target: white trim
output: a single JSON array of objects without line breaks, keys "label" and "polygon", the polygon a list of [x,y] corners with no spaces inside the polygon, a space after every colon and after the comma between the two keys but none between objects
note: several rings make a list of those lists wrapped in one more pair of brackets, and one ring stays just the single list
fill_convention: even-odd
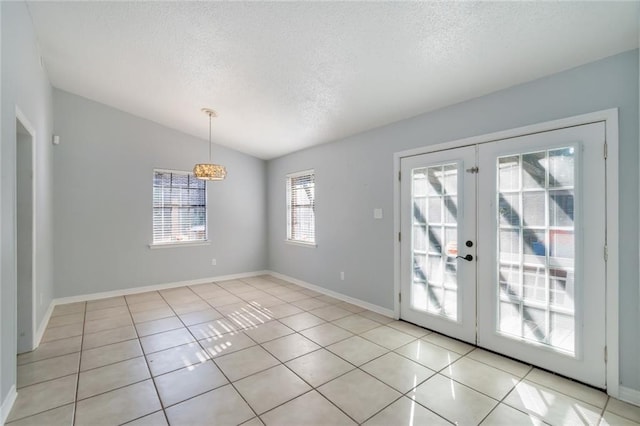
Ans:
[{"label": "white trim", "polygon": [[625,402],[636,405],[636,406],[640,406],[640,391],[622,386],[619,386],[619,394],[617,398],[618,399]]},{"label": "white trim", "polygon": [[[640,315],[640,282],[637,282],[638,286],[638,309],[636,312],[637,315]],[[638,369],[636,370],[640,376],[640,357],[636,357]],[[628,389],[620,386],[619,393],[619,397],[621,397],[623,393],[623,390]],[[640,340],[640,333],[640,329],[636,328],[637,335],[639,338],[636,342],[637,345]],[[634,400],[636,400],[635,404],[640,406],[640,395]],[[640,254],[639,252],[638,266],[640,267]],[[640,25],[640,13],[637,18]],[[640,382],[640,377],[637,377],[638,382]],[[639,92],[639,100],[640,98],[640,90]],[[640,164],[639,160],[637,164]],[[640,41],[640,34],[639,39]],[[640,235],[637,236],[640,237]],[[640,113],[639,116],[640,118]]]},{"label": "white trim", "polygon": [[400,313],[401,272],[401,242],[399,237],[401,230],[401,202],[400,198],[401,190],[401,159],[404,157],[403,152],[393,153],[393,178],[394,182],[393,189],[393,223],[394,231],[393,235],[394,245],[394,270],[393,275],[394,285],[393,292],[394,314],[394,319],[399,319]]},{"label": "white trim", "polygon": [[605,110],[573,116],[555,120],[505,130],[487,134],[474,136],[457,140],[440,143],[398,152],[394,153],[394,163],[401,158],[454,148],[465,146],[497,141],[517,137],[563,128],[576,126],[614,119],[618,117],[618,108],[613,108]]},{"label": "white trim", "polygon": [[176,242],[162,243],[150,243],[148,246],[151,250],[160,249],[182,247],[207,246],[211,244],[210,240],[199,240],[195,241]]},{"label": "white trim", "polygon": [[315,175],[315,170],[313,169],[306,169],[308,170],[304,170],[296,172],[286,174],[286,178],[293,178],[306,175]]},{"label": "white trim", "polygon": [[51,301],[46,311],[34,336],[34,350],[39,346],[44,333],[51,317],[55,305]]},{"label": "white trim", "polygon": [[400,309],[397,295],[401,289],[400,246],[397,236],[400,231],[400,200],[401,180],[397,180],[402,158],[455,148],[491,142],[569,127],[605,121],[606,138],[608,145],[607,170],[607,242],[610,260],[607,265],[606,316],[606,342],[608,350],[607,374],[607,392],[610,396],[618,397],[620,392],[619,378],[619,322],[618,318],[619,304],[619,259],[618,254],[619,234],[618,211],[619,206],[618,167],[619,156],[618,149],[618,108],[604,110],[521,127],[437,144],[393,153],[394,178],[395,182],[393,196],[394,208],[394,317],[399,319]]},{"label": "white trim", "polygon": [[257,271],[183,281],[136,287],[125,289],[59,298],[53,300],[43,320],[43,332],[55,306],[64,304],[94,300],[127,295],[151,291],[155,291],[192,285],[203,284],[218,281],[222,281],[246,278],[264,275],[268,275],[285,280],[305,288],[313,290],[323,294],[361,307],[386,316],[393,318],[393,311],[389,309],[342,294],[283,274],[268,270]]},{"label": "white trim", "polygon": [[4,425],[4,424],[7,419],[15,401],[17,397],[16,387],[15,383],[10,389],[7,395],[4,400],[0,406],[0,425]]},{"label": "white trim", "polygon": [[608,149],[606,164],[606,204],[607,243],[608,257],[606,276],[606,342],[608,354],[607,367],[607,393],[611,396],[618,398],[620,393],[619,352],[620,354],[619,340],[619,229],[619,160],[618,109],[610,109],[599,113],[601,118],[605,123],[605,138]]},{"label": "white trim", "polygon": [[[36,129],[19,107],[15,104],[15,114],[16,118],[27,131],[31,139],[31,170],[32,174],[31,181],[31,216],[32,221],[31,228],[31,252],[31,324],[30,328],[31,338],[31,350],[36,348],[35,340],[36,328],[37,292],[37,275],[36,260],[37,246],[36,229],[37,219],[36,215],[37,193],[37,173],[36,169],[37,159],[36,155],[37,147],[37,134]],[[14,252],[17,254],[17,241],[18,237],[17,226],[17,153],[18,147],[16,138],[16,155],[15,159],[16,175],[14,199],[14,213],[15,217],[14,228]],[[16,337],[17,335],[17,296],[18,292],[17,285],[17,255],[16,256],[15,266],[16,274],[16,295],[15,299],[16,315]],[[17,128],[15,130],[17,135]]]},{"label": "white trim", "polygon": [[124,289],[81,295],[57,298],[52,301],[52,306],[71,303],[87,301],[133,294],[151,291],[155,291],[193,285],[210,283],[216,281],[221,281],[245,278],[268,274],[268,270],[258,271],[234,274],[190,280],[135,287]]},{"label": "white trim", "polygon": [[295,240],[286,239],[284,242],[287,244],[305,247],[310,248],[316,248],[318,244],[306,242]]},{"label": "white trim", "polygon": [[283,274],[272,271],[265,271],[274,277],[279,278],[323,294],[352,304],[388,317],[394,318],[394,312],[390,309],[384,308],[380,306],[333,291],[314,284],[309,283]]},{"label": "white trim", "polygon": [[175,173],[189,175],[194,175],[193,170],[189,171],[185,170],[169,169],[158,168],[154,168],[153,170],[155,175],[155,172],[168,173]]}]

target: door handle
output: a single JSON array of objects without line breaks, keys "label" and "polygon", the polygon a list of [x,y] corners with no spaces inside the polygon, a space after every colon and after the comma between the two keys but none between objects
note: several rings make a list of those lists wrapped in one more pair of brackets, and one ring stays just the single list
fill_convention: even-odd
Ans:
[{"label": "door handle", "polygon": [[473,256],[470,254],[465,255],[467,256],[456,256],[456,258],[460,258],[465,260],[467,261],[471,261],[473,260]]}]

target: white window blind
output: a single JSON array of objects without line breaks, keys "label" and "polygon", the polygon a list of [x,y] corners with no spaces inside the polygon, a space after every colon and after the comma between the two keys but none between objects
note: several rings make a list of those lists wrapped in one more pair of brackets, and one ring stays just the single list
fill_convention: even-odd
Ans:
[{"label": "white window blind", "polygon": [[287,240],[292,241],[310,244],[315,244],[315,179],[313,170],[287,175]]},{"label": "white window blind", "polygon": [[186,242],[207,241],[207,213],[206,186],[205,181],[196,179],[192,173],[177,171],[154,170],[153,189],[153,244],[166,244]]}]

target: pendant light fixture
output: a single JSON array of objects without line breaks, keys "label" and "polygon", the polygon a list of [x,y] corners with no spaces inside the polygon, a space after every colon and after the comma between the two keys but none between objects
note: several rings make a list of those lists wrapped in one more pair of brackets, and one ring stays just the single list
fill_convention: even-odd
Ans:
[{"label": "pendant light fixture", "polygon": [[209,163],[201,163],[194,165],[193,172],[197,179],[217,181],[220,180],[224,180],[226,176],[226,169],[224,166],[212,163],[211,150],[212,145],[211,136],[211,128],[212,118],[218,116],[214,110],[207,108],[203,108],[202,111],[209,116]]}]

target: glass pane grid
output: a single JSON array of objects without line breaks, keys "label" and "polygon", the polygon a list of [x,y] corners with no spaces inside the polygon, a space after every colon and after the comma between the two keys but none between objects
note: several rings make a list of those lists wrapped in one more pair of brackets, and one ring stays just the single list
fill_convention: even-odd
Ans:
[{"label": "glass pane grid", "polygon": [[291,241],[295,241],[307,243],[315,243],[315,175],[313,171],[300,175],[291,175],[287,176],[287,239]]},{"label": "glass pane grid", "polygon": [[497,163],[498,185],[498,275],[499,313],[497,327],[500,332],[548,346],[571,354],[575,354],[575,309],[574,304],[575,228],[574,196],[575,192],[574,147],[563,148],[499,157]]},{"label": "glass pane grid", "polygon": [[206,204],[206,182],[196,179],[190,172],[174,172],[154,171],[153,188],[153,243],[165,243],[195,241],[205,241],[207,237]]},{"label": "glass pane grid", "polygon": [[458,165],[454,163],[415,169],[412,172],[412,195],[413,215],[412,256],[414,268],[411,302],[412,308],[443,316],[454,321],[458,318],[457,277],[457,264],[455,260],[457,253],[457,241]]}]

